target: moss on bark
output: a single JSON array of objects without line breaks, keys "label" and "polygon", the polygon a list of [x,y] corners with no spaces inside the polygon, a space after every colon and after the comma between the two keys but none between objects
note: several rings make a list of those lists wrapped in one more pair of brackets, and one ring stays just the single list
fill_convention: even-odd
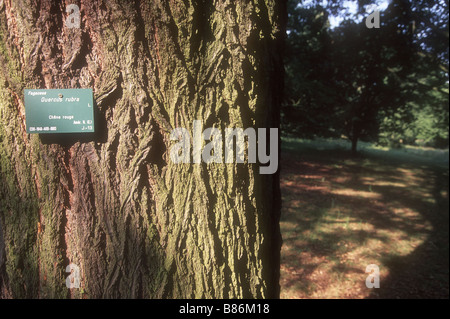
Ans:
[{"label": "moss on bark", "polygon": [[[7,67],[0,72],[0,222],[4,246],[4,258],[0,257],[0,297],[66,298],[257,298],[278,296],[279,254],[281,242],[278,225],[280,198],[277,174],[261,177],[255,164],[174,164],[169,160],[170,131],[177,126],[192,129],[193,120],[202,120],[203,127],[216,127],[222,130],[228,127],[277,127],[282,80],[280,52],[284,27],[284,3],[276,1],[191,1],[78,1],[82,17],[81,29],[69,29],[64,26],[65,8],[62,3],[35,0],[4,2],[0,10],[0,62]],[[93,87],[97,110],[94,136],[43,136],[26,134],[23,95],[23,88],[70,88]],[[65,268],[71,262],[81,268],[81,290],[65,288]]]}]

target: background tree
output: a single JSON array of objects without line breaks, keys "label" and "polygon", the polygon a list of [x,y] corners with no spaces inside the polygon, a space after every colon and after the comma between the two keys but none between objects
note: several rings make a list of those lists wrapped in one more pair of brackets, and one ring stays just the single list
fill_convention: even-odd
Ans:
[{"label": "background tree", "polygon": [[387,21],[393,21],[387,30],[390,37],[390,46],[399,52],[407,46],[400,47],[401,42],[395,39],[395,31],[402,30],[401,34],[409,34],[411,38],[409,49],[413,54],[413,64],[404,65],[403,60],[406,55],[412,56],[406,50],[400,55],[397,64],[402,67],[402,72],[395,72],[397,80],[404,89],[404,96],[403,103],[390,112],[382,111],[379,117],[381,121],[379,142],[392,146],[398,146],[400,142],[411,144],[428,145],[438,147],[448,147],[448,17],[448,3],[444,1],[394,1],[385,13]]},{"label": "background tree", "polygon": [[[192,128],[193,120],[202,120],[204,127],[277,127],[282,83],[280,51],[283,43],[285,9],[282,1],[142,1],[69,1],[81,7],[81,28],[69,28],[65,25],[67,1],[0,1],[0,139],[0,296],[19,298],[82,297],[221,298],[278,297],[279,253],[281,243],[279,229],[280,196],[278,175],[259,175],[258,166],[251,164],[174,164],[169,160],[170,132],[175,127]],[[26,135],[23,93],[24,88],[82,88],[93,87],[96,106],[96,133],[91,135]],[[81,268],[81,289],[67,290],[65,268],[71,262]]]},{"label": "background tree", "polygon": [[329,75],[333,70],[332,44],[329,32],[328,13],[325,8],[319,5],[307,8],[299,6],[299,1],[288,1],[288,13],[286,48],[285,54],[286,84],[285,98],[283,103],[282,122],[285,133],[306,137],[311,137],[315,135],[326,136],[333,136],[334,132],[330,123],[331,119],[330,109],[333,107],[337,93]]},{"label": "background tree", "polygon": [[[299,1],[289,1],[288,35],[286,61],[287,92],[283,110],[284,127],[290,133],[302,136],[345,136],[352,141],[352,151],[356,151],[358,139],[363,139],[395,146],[401,142],[416,143],[420,140],[428,141],[435,146],[448,146],[448,56],[448,45],[442,44],[448,42],[448,4],[443,2],[434,3],[426,0],[417,2],[399,0],[390,2],[389,6],[381,14],[381,28],[367,29],[364,19],[369,15],[364,11],[369,1],[358,1],[360,8],[356,15],[350,15],[337,27],[331,29],[327,17],[331,15],[343,14],[346,10],[338,1],[329,2],[327,8],[314,4],[304,8]],[[314,68],[307,67],[314,64]]]},{"label": "background tree", "polygon": [[[334,74],[335,84],[342,96],[337,102],[333,111],[342,120],[341,131],[352,141],[352,151],[356,153],[358,140],[362,138],[376,141],[379,131],[379,115],[381,111],[390,114],[396,113],[398,109],[407,103],[411,93],[412,87],[409,81],[407,80],[414,64],[416,51],[408,25],[402,22],[407,19],[407,8],[397,8],[394,1],[391,6],[382,16],[383,26],[379,29],[368,29],[364,22],[360,23],[348,21],[334,30],[332,36],[335,40],[334,53],[335,70]],[[401,121],[408,121],[408,117],[403,117]]]}]

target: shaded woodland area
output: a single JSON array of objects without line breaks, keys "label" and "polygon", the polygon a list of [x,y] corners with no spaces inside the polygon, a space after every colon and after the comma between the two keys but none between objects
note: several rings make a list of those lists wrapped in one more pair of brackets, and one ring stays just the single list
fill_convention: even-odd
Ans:
[{"label": "shaded woodland area", "polygon": [[404,145],[429,146],[448,149],[449,112],[448,107],[448,3],[444,1],[398,1],[392,0],[384,11],[380,11],[380,28],[367,28],[365,21],[371,11],[366,12],[372,2],[359,0],[357,12],[348,15],[339,25],[331,27],[329,21],[330,16],[346,14],[345,3],[331,1],[327,7],[319,5],[320,1],[310,2],[308,6],[301,6],[302,1],[289,1],[289,11],[287,43],[285,59],[286,75],[286,96],[282,111],[284,133],[301,137],[344,137],[351,140],[355,151],[359,140],[373,142],[384,146],[397,147]]},{"label": "shaded woodland area", "polygon": [[[449,139],[448,22],[448,1],[392,1],[355,1],[352,8],[347,1],[288,1],[288,17],[285,61],[286,83],[285,98],[281,110],[283,135],[281,161],[282,218],[281,227],[283,238],[281,269],[281,298],[449,298],[449,252],[448,147]],[[365,268],[371,263],[380,267],[380,289],[367,289]],[[379,7],[380,28],[368,28],[365,19]]]}]

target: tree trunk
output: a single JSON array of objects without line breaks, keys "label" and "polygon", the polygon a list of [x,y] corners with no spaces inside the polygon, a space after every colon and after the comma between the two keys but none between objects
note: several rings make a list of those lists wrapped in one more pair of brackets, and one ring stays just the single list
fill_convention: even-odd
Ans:
[{"label": "tree trunk", "polygon": [[[253,127],[278,127],[282,74],[280,50],[284,31],[284,3],[275,0],[253,1],[192,1],[170,0],[136,1],[104,0],[90,1],[0,0],[0,183],[0,297],[25,298],[262,298],[279,296],[279,258],[281,239],[279,228],[280,198],[278,174],[260,176],[257,164],[175,164],[169,159],[170,133],[177,126],[192,131],[193,120],[201,120],[204,128]],[[25,134],[24,88],[93,88],[96,107],[94,134]],[[66,268],[71,262],[80,268],[81,281],[79,289],[66,287]],[[78,5],[81,13],[81,28],[68,28],[66,8],[71,3]]]},{"label": "tree trunk", "polygon": [[353,136],[351,139],[351,143],[352,143],[351,147],[351,151],[353,155],[356,155],[357,153],[357,146],[358,138],[357,136]]}]

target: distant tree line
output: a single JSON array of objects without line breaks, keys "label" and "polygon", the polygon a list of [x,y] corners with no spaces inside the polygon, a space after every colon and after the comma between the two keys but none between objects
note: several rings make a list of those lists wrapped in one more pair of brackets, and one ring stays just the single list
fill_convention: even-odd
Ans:
[{"label": "distant tree line", "polygon": [[[448,73],[449,62],[448,47],[448,2],[423,0],[415,1],[392,0],[386,10],[380,13],[381,28],[367,28],[364,20],[346,19],[337,27],[330,28],[329,17],[345,10],[337,1],[330,1],[326,7],[313,2],[308,6],[302,5],[302,1],[290,0],[288,4],[288,19],[285,61],[286,79],[286,93],[282,111],[282,125],[285,134],[303,137],[345,137],[352,141],[352,150],[356,152],[359,139],[393,147],[403,144],[422,145],[445,148],[449,142],[448,134],[449,120],[448,97],[449,90]],[[359,1],[359,15],[369,16],[365,11],[368,2]]]}]

